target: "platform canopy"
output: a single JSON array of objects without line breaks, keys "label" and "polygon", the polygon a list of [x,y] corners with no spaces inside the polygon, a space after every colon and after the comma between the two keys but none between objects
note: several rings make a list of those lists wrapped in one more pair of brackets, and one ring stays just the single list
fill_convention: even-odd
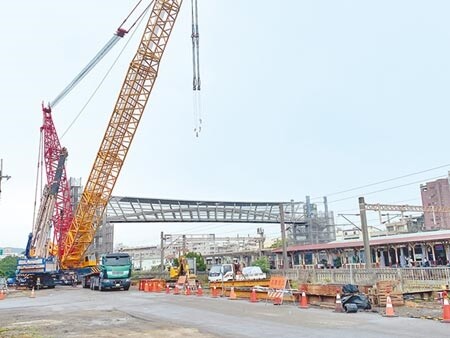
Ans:
[{"label": "platform canopy", "polygon": [[300,202],[232,202],[210,201],[176,200],[149,198],[125,197],[114,196],[110,199],[107,209],[106,221],[110,223],[142,223],[161,222],[174,223],[178,222],[195,223],[203,222],[228,223],[256,223],[265,224],[270,223],[280,223],[280,205],[283,205],[284,215],[284,222],[288,224],[302,224],[306,223],[304,213],[304,203]]}]

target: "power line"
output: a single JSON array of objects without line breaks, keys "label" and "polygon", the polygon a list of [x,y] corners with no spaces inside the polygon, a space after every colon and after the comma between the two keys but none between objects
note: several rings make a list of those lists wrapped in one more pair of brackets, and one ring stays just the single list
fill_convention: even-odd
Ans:
[{"label": "power line", "polygon": [[[412,176],[428,172],[450,166],[450,164],[444,164],[446,165],[442,165],[428,169],[400,176],[368,184],[348,189],[328,194],[323,195],[325,196],[332,196],[361,189],[381,184],[393,181]],[[315,197],[311,199],[321,199],[324,197]]]},{"label": "power line", "polygon": [[439,177],[430,178],[408,183],[392,187],[382,189],[370,192],[364,193],[363,193],[356,195],[328,202],[329,203],[333,203],[350,199],[359,197],[362,195],[368,195],[399,188],[414,184],[416,184],[420,183],[424,181],[440,179],[445,177],[447,176],[437,176]]}]

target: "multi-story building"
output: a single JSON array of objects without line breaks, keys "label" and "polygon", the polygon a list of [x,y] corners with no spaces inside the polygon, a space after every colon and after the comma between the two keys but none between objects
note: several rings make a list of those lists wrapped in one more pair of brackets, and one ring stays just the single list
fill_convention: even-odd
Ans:
[{"label": "multi-story building", "polygon": [[164,236],[165,240],[166,254],[177,256],[185,252],[196,252],[205,257],[223,253],[257,250],[261,250],[265,239],[263,236],[255,237],[247,236],[225,237],[220,237],[213,234],[167,234]]},{"label": "multi-story building", "polygon": [[21,256],[22,252],[23,254],[24,249],[15,248],[9,247],[2,247],[4,248],[0,248],[0,259],[2,259],[9,256],[12,256],[16,257]]},{"label": "multi-story building", "polygon": [[161,262],[161,250],[159,246],[147,246],[127,247],[120,244],[116,248],[117,251],[122,252],[126,252],[132,257],[133,267],[136,270],[150,270],[155,267],[160,266]]},{"label": "multi-story building", "polygon": [[[265,238],[262,231],[259,236],[255,237],[246,236],[226,237],[219,237],[214,234],[168,234],[164,235],[163,255],[165,265],[181,255],[190,252],[195,252],[201,254],[204,258],[207,265],[216,264],[231,261],[235,258],[248,264],[254,259],[259,256],[263,248]],[[116,246],[115,250],[129,253],[132,256],[134,269],[147,270],[157,267],[161,265],[161,245],[149,246],[127,247],[120,244]]]},{"label": "multi-story building", "polygon": [[[426,183],[420,186],[423,207],[428,209],[435,207],[450,207],[450,192],[449,179],[438,179],[438,180]],[[428,211],[424,211],[424,230],[450,229],[450,213],[446,212]]]}]

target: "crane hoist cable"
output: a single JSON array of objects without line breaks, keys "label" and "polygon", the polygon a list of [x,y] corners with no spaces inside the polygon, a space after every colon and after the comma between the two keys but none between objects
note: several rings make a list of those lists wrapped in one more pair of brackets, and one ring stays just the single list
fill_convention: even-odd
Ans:
[{"label": "crane hoist cable", "polygon": [[133,13],[138,7],[142,0],[140,0],[125,19],[108,42],[101,49],[94,57],[82,70],[63,90],[54,100],[50,102],[49,106],[53,108],[61,101],[62,101],[67,94],[91,71],[116,44],[117,42],[133,29],[136,24],[143,16],[150,6],[153,1],[140,13],[135,21],[131,25],[129,29],[122,28]]},{"label": "crane hoist cable", "polygon": [[198,18],[198,11],[197,0],[191,0],[191,4],[192,12],[191,10],[192,20],[192,32],[191,36],[192,40],[193,67],[193,91],[200,91],[201,87],[200,73],[199,64],[199,41]]},{"label": "crane hoist cable", "polygon": [[[42,185],[43,175],[43,167],[42,169],[43,163],[43,136],[42,131],[41,129],[40,137],[38,153],[38,157],[36,173],[35,186],[34,202],[33,211],[32,228],[34,228],[36,216],[36,212],[38,195],[38,191],[42,191],[42,187],[40,190],[38,186]],[[39,200],[40,198],[42,196],[39,196]]]},{"label": "crane hoist cable", "polygon": [[[69,125],[61,135],[61,140],[72,127],[81,115],[92,100],[107,78],[125,50],[132,39],[130,37],[126,43],[109,68],[103,77],[86,102],[82,107],[78,113]],[[150,7],[150,4],[141,14],[137,20],[133,23],[132,27],[134,27],[137,22],[139,27],[144,18],[144,14],[147,12]],[[136,32],[136,29],[130,34],[132,38]]]},{"label": "crane hoist cable", "polygon": [[197,137],[198,137],[202,127],[201,106],[201,99],[200,95],[201,83],[200,75],[199,52],[199,39],[198,16],[198,9],[197,0],[191,0],[192,33],[191,35],[192,43],[193,67],[193,103],[194,125],[194,131]]}]

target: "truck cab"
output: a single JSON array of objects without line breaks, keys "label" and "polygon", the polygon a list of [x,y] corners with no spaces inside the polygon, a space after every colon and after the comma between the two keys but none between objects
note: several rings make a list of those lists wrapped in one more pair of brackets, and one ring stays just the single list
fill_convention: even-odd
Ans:
[{"label": "truck cab", "polygon": [[223,264],[221,265],[213,265],[210,270],[208,276],[208,281],[211,282],[219,282],[233,280],[234,278],[234,269],[233,264]]},{"label": "truck cab", "polygon": [[131,257],[126,253],[109,253],[111,254],[106,254],[101,257],[101,265],[98,267],[100,271],[91,273],[83,276],[82,281],[83,287],[89,287],[93,290],[120,289],[129,290],[131,283]]}]

